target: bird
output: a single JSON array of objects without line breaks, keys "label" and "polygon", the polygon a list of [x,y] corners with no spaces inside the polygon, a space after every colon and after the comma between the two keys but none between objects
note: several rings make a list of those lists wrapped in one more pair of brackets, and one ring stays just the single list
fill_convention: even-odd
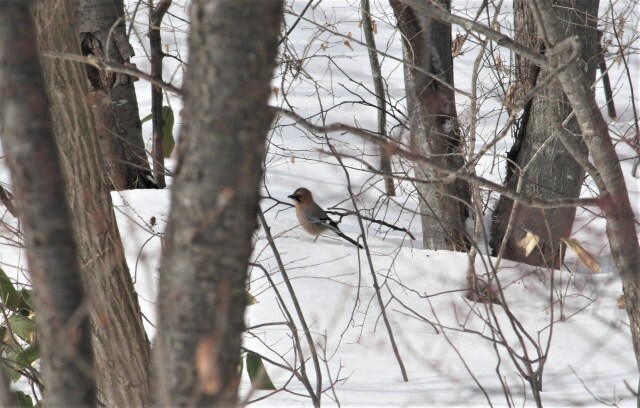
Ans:
[{"label": "bird", "polygon": [[302,186],[294,191],[295,192],[287,197],[295,201],[296,214],[302,228],[308,233],[317,237],[330,231],[361,249],[363,248],[358,242],[347,236],[340,230],[337,223],[330,218],[327,214],[314,200],[311,191]]}]

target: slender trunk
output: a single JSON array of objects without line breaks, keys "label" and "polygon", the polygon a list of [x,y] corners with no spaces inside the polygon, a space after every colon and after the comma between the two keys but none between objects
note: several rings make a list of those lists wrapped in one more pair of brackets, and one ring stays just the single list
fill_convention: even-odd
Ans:
[{"label": "slender trunk", "polygon": [[0,406],[7,407],[16,405],[17,401],[16,399],[16,395],[11,391],[9,381],[5,374],[5,370],[0,370]]},{"label": "slender trunk", "polygon": [[71,220],[71,213],[65,195],[65,182],[56,145],[43,74],[39,59],[35,25],[28,2],[3,1],[0,16],[0,110],[3,146],[11,172],[14,194],[25,239],[30,275],[34,290],[38,320],[39,343],[42,349],[42,357],[46,404],[50,406],[94,406],[96,402],[95,377],[87,303],[81,278],[79,258]]},{"label": "slender trunk", "polygon": [[177,151],[178,164],[172,191],[172,204],[166,235],[166,248],[160,272],[159,301],[159,323],[155,359],[158,376],[159,406],[232,406],[237,403],[238,371],[246,301],[245,286],[252,236],[256,228],[262,165],[268,127],[272,119],[267,103],[277,48],[277,39],[283,11],[283,1],[225,0],[196,0],[191,4],[190,61],[184,87],[184,119]]},{"label": "slender trunk", "polygon": [[[55,133],[67,184],[67,199],[72,209],[75,234],[79,247],[83,278],[88,292],[100,400],[109,407],[144,406],[148,391],[148,372],[150,365],[150,349],[136,295],[126,261],[103,168],[92,111],[87,102],[86,70],[81,64],[47,58],[42,61]],[[41,0],[34,7],[39,34],[38,40],[41,51],[80,54],[72,2],[53,0]]]},{"label": "slender trunk", "polygon": [[[368,52],[372,73],[376,98],[376,103],[378,110],[378,132],[383,139],[388,139],[387,128],[386,97],[386,92],[377,51],[372,20],[370,12],[370,4],[369,0],[361,0],[361,18],[363,30],[368,48]],[[384,147],[379,147],[380,155],[380,171],[383,175],[386,194],[389,196],[395,196],[395,188],[392,174],[393,170],[391,159],[391,154]]]},{"label": "slender trunk", "polygon": [[[157,185],[160,189],[166,187],[165,177],[164,158],[165,155],[163,138],[165,122],[162,114],[163,98],[163,93],[160,87],[152,85],[151,90],[152,140],[152,154],[153,168]],[[149,36],[150,46],[151,74],[153,78],[162,81],[162,62],[164,55],[162,49],[160,27],[164,15],[167,11],[172,2],[171,0],[160,0],[154,9],[152,0],[149,3]]]}]

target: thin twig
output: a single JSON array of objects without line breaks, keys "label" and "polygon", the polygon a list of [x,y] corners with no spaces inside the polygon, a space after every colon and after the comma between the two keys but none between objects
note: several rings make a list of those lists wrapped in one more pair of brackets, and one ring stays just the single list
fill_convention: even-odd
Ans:
[{"label": "thin twig", "polygon": [[[381,295],[381,288],[378,282],[365,233],[365,229],[362,218],[358,217],[357,219],[360,227],[363,244],[373,282],[373,286],[383,319],[393,352],[399,366],[404,382],[408,382],[409,380],[404,364],[399,352],[395,339],[386,311],[386,307]],[[347,186],[352,204],[357,213],[357,204],[354,193],[351,189],[350,176],[339,155],[335,155],[336,158],[344,171],[347,182]],[[326,132],[325,134],[325,139],[330,149],[336,154],[335,148],[331,143]]]},{"label": "thin twig", "polygon": [[155,79],[153,76],[138,69],[132,64],[125,64],[123,65],[114,63],[92,56],[85,57],[80,55],[74,54],[55,52],[44,52],[40,54],[47,58],[53,58],[82,63],[92,66],[100,70],[114,72],[128,75],[134,77],[143,79],[160,88],[175,95],[181,95],[183,90],[171,84]]},{"label": "thin twig", "polygon": [[612,22],[612,27],[614,31],[614,35],[620,51],[620,56],[625,68],[626,75],[627,75],[629,90],[630,90],[632,111],[634,117],[635,137],[635,149],[638,155],[634,161],[632,170],[632,174],[635,178],[636,176],[637,169],[640,162],[640,151],[638,151],[640,144],[640,125],[637,111],[635,103],[635,97],[633,83],[631,79],[631,75],[627,61],[624,55],[624,48],[620,41],[620,37],[617,31],[615,21],[614,10],[611,6]]},{"label": "thin twig", "polygon": [[[322,376],[319,363],[317,350],[310,331],[294,290],[292,286],[285,267],[270,231],[270,228],[265,219],[263,212],[259,209],[258,216],[261,223],[268,242],[271,248],[292,300],[310,350],[311,356],[315,371],[316,377],[316,388],[315,393],[311,390],[310,394],[315,408],[320,406],[322,383]],[[301,368],[303,371],[304,364]]]},{"label": "thin twig", "polygon": [[515,41],[509,37],[497,31],[475,21],[459,16],[450,13],[443,9],[434,7],[431,2],[426,2],[422,0],[400,0],[422,14],[425,14],[440,21],[458,25],[470,31],[474,31],[485,36],[499,45],[503,46],[528,59],[543,67],[549,67],[547,58],[543,55],[532,50],[528,47]]},{"label": "thin twig", "polygon": [[282,108],[272,107],[273,111],[291,118],[299,125],[310,131],[318,133],[329,133],[333,132],[350,133],[372,143],[382,145],[394,154],[415,162],[424,162],[438,171],[448,175],[454,175],[458,178],[472,182],[477,181],[484,187],[497,192],[523,205],[534,208],[549,209],[567,207],[590,206],[599,206],[601,202],[599,197],[589,198],[563,198],[544,200],[530,198],[513,191],[499,184],[470,173],[459,173],[457,168],[450,168],[431,158],[414,153],[402,148],[396,143],[392,143],[384,140],[377,135],[364,129],[340,123],[336,123],[319,126],[311,123],[304,118],[293,112]]}]

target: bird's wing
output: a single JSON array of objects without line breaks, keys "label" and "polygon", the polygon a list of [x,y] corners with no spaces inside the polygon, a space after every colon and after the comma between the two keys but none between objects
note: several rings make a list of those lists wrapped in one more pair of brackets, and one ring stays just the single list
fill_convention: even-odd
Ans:
[{"label": "bird's wing", "polygon": [[357,246],[360,248],[364,248],[361,245],[351,238],[345,235],[339,228],[336,222],[331,219],[327,217],[319,218],[317,217],[307,216],[307,220],[312,223],[324,225],[325,227],[333,232],[340,237]]},{"label": "bird's wing", "polygon": [[328,217],[327,216],[323,217],[307,216],[306,218],[310,223],[323,225],[324,226],[333,231],[337,233],[340,232],[338,225],[335,221]]}]

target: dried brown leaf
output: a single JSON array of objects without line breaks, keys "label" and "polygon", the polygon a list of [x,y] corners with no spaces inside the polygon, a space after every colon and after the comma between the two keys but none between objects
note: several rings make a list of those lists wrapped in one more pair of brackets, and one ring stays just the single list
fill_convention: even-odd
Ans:
[{"label": "dried brown leaf", "polygon": [[563,242],[577,254],[582,263],[595,273],[601,272],[601,267],[594,256],[583,247],[580,242],[575,239],[571,238],[562,238]]},{"label": "dried brown leaf", "polygon": [[505,99],[507,106],[512,106],[516,103],[517,97],[517,92],[518,86],[514,83],[513,83],[508,87]]},{"label": "dried brown leaf", "polygon": [[463,54],[462,49],[463,44],[466,40],[466,36],[461,35],[457,34],[455,39],[452,44],[452,55],[454,58],[458,56]]},{"label": "dried brown leaf", "polygon": [[527,231],[525,236],[519,241],[517,245],[521,248],[525,250],[525,257],[529,255],[538,244],[539,242],[539,237],[531,232]]},{"label": "dried brown leaf", "polygon": [[503,71],[504,68],[502,59],[501,58],[499,54],[495,59],[496,67],[497,71]]}]

